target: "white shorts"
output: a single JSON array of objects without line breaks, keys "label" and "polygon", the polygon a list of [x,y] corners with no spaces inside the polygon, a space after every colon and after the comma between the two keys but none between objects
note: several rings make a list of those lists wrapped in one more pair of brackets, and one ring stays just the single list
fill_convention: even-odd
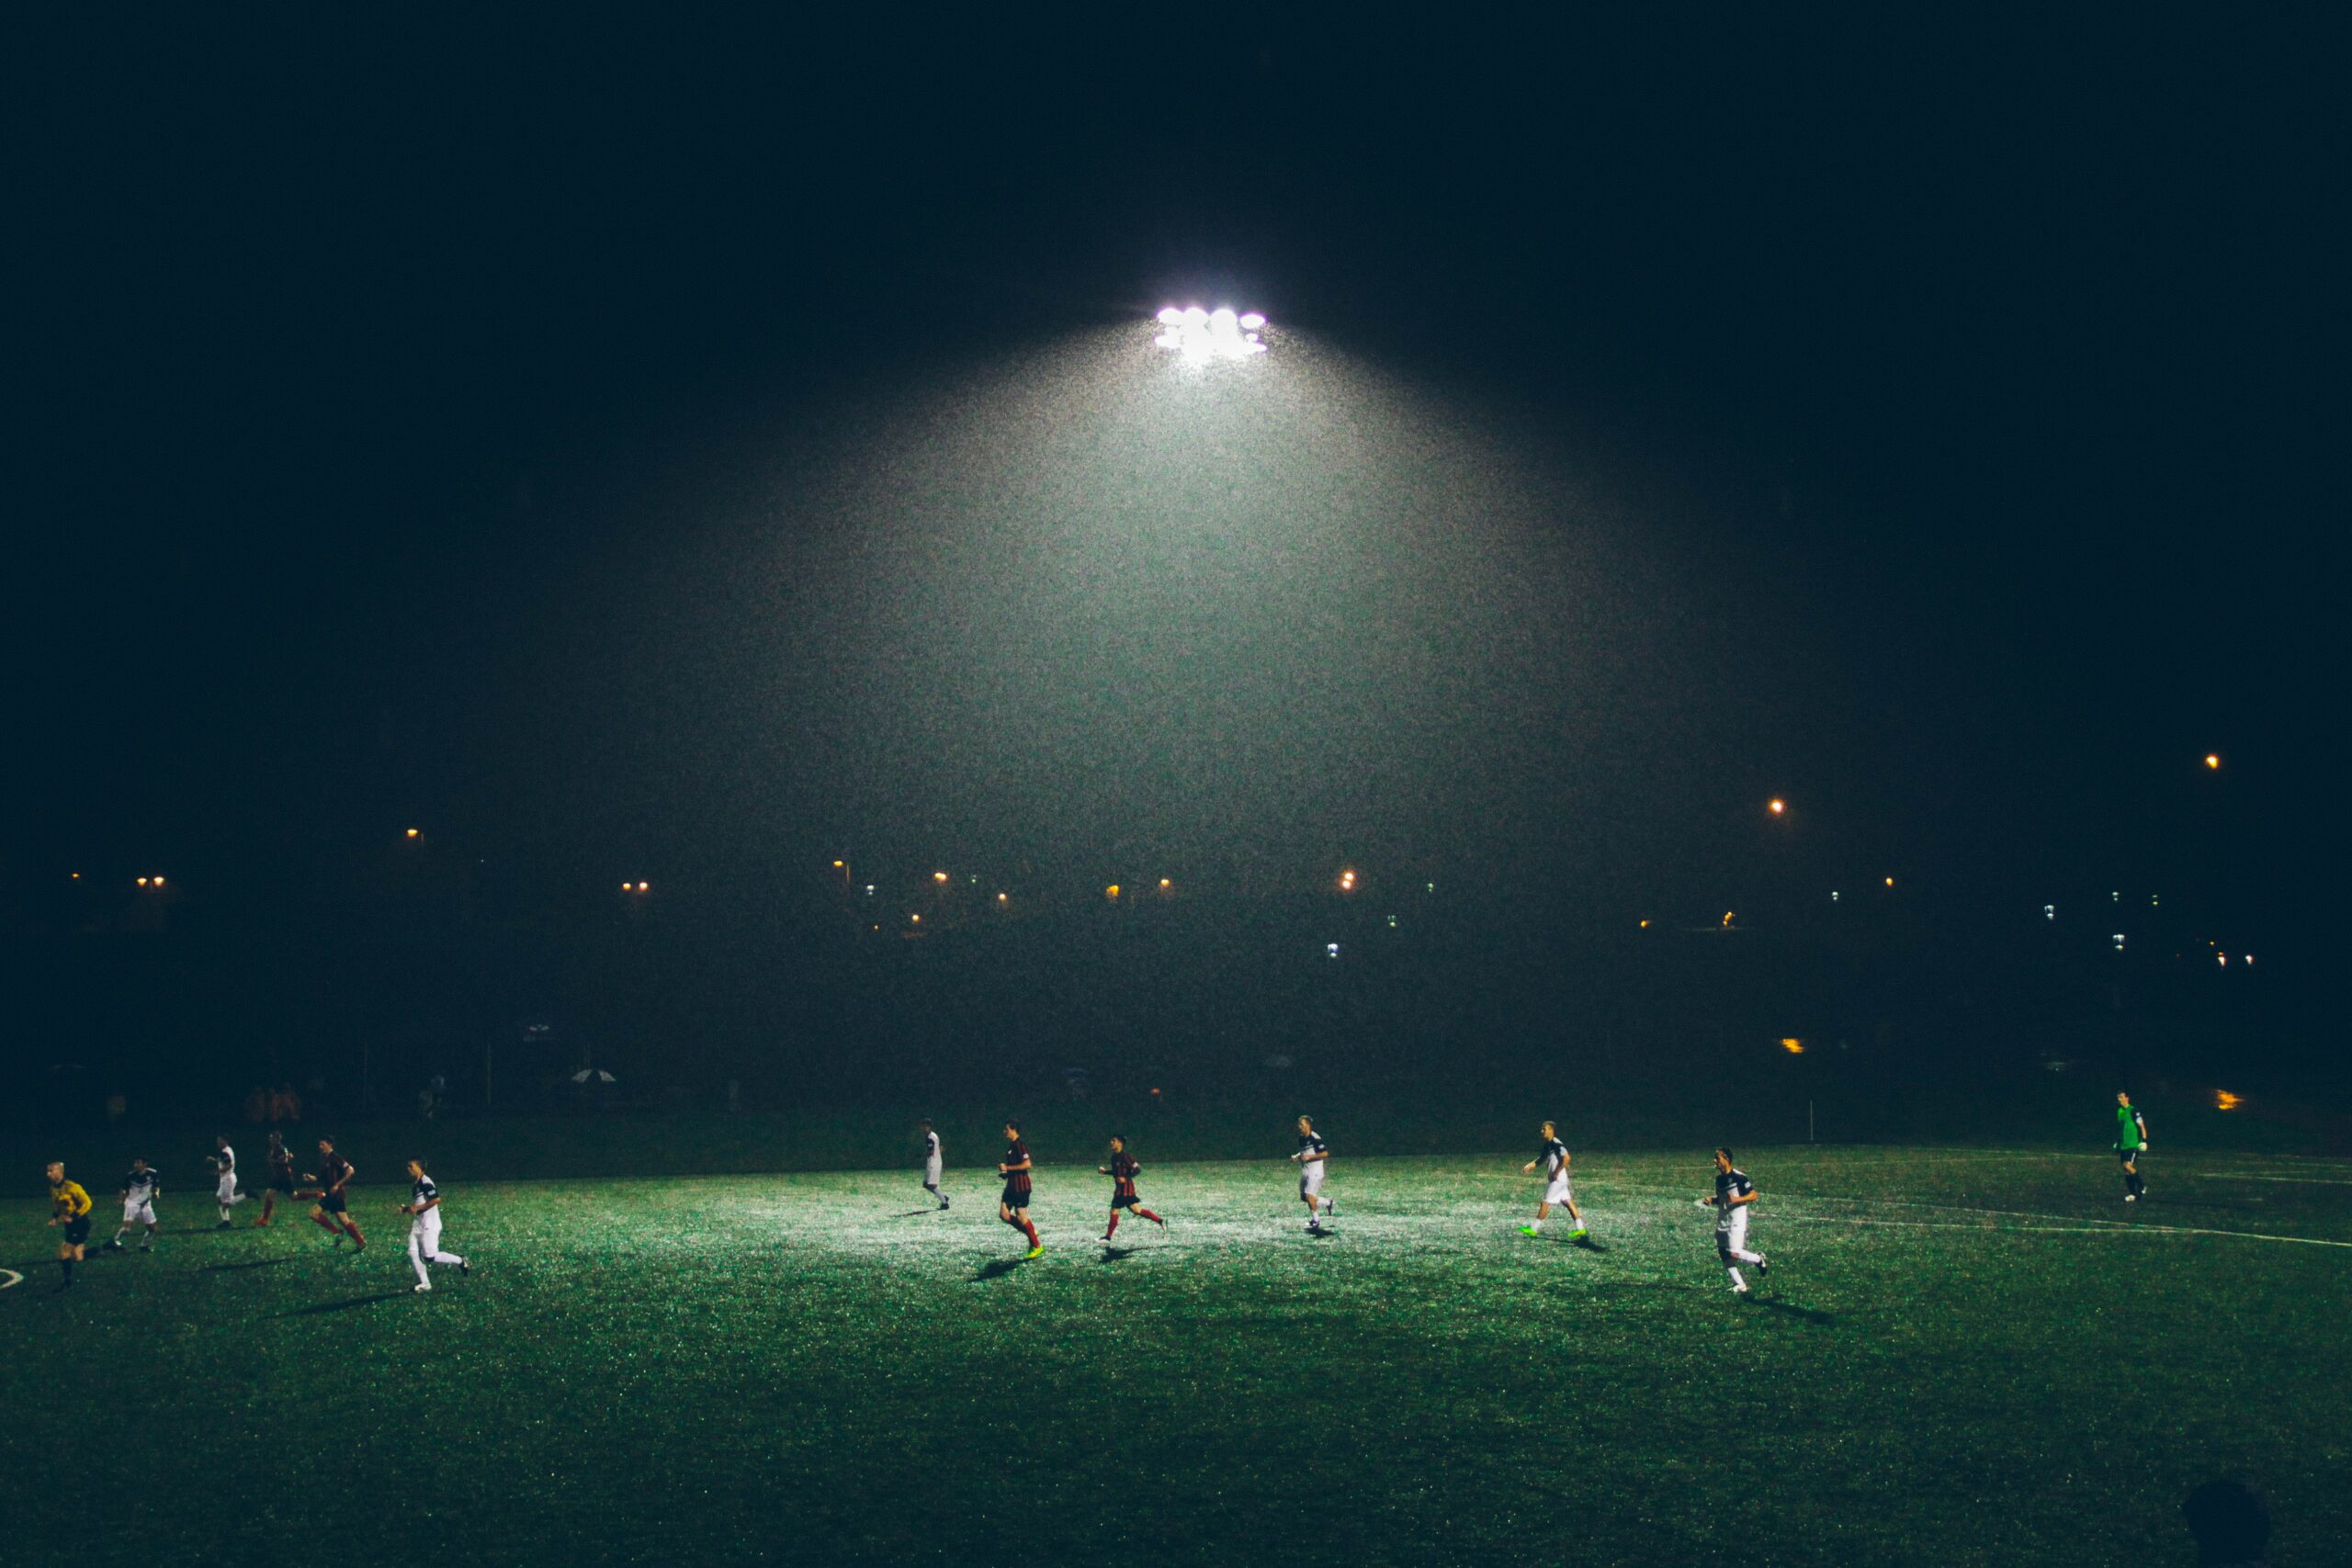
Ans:
[{"label": "white shorts", "polygon": [[943,1163],[939,1160],[927,1161],[924,1170],[924,1184],[926,1188],[936,1189],[941,1183],[943,1173]]},{"label": "white shorts", "polygon": [[1571,1184],[1566,1176],[1561,1175],[1551,1179],[1547,1185],[1543,1201],[1546,1205],[1566,1205],[1573,1201]]},{"label": "white shorts", "polygon": [[1306,1163],[1302,1167],[1299,1186],[1301,1197],[1312,1197],[1317,1194],[1323,1182],[1326,1168],[1322,1161]]},{"label": "white shorts", "polygon": [[152,1199],[142,1199],[135,1201],[126,1201],[123,1211],[123,1222],[125,1225],[141,1224],[152,1226],[158,1224]]},{"label": "white shorts", "polygon": [[223,1204],[231,1203],[235,1198],[237,1188],[237,1179],[233,1169],[220,1174],[218,1180],[217,1189],[218,1201]]},{"label": "white shorts", "polygon": [[1736,1252],[1747,1250],[1746,1243],[1749,1214],[1747,1205],[1742,1205],[1724,1212],[1719,1218],[1716,1229],[1719,1249]]},{"label": "white shorts", "polygon": [[412,1218],[411,1235],[413,1243],[429,1254],[439,1250],[439,1241],[442,1229],[442,1221],[439,1210],[435,1207],[415,1215]]}]

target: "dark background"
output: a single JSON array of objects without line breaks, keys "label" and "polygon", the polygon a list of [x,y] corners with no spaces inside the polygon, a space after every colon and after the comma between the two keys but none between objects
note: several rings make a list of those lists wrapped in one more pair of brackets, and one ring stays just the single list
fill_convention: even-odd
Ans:
[{"label": "dark background", "polygon": [[[443,1064],[465,1085],[484,1043],[551,1022],[539,1077],[599,1052],[637,1087],[886,1093],[909,1073],[992,1090],[1093,1070],[1237,1084],[1269,1056],[1408,1079],[1538,1058],[1670,1095],[1633,1067],[1682,1051],[1737,1071],[1781,1033],[1847,1041],[1896,1087],[2058,1058],[2306,1079],[2319,1071],[2340,860],[2324,740],[2339,702],[2342,39],[2334,17],[2087,10],[1938,21],[1880,14],[1568,20],[899,17],[876,28],[585,17],[135,18],[67,32],[8,24],[16,142],[11,780],[0,889],[14,979],[6,1070],[80,1107],[101,1078],[223,1102],[262,1074],[320,1078],[345,1107]],[[1261,308],[1294,335],[1250,370],[1295,376],[1256,414],[1203,412],[1212,463],[1343,408],[1378,439],[1360,472],[1306,448],[1241,500],[1114,443],[1035,509],[992,477],[1034,471],[1105,337],[1190,299]],[[1313,498],[1362,479],[1363,531],[1275,536]],[[1168,529],[1194,513],[1229,526],[1230,576]],[[1109,518],[1140,542],[1122,559],[1056,549]],[[1011,889],[1012,918],[924,902],[942,866],[967,901]]]}]

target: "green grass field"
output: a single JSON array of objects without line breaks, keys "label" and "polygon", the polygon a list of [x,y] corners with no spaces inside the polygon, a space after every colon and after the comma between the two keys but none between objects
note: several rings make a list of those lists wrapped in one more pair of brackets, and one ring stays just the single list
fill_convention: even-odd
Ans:
[{"label": "green grass field", "polygon": [[[447,1245],[477,1268],[413,1296],[394,1186],[360,1189],[354,1207],[375,1245],[354,1258],[303,1221],[216,1235],[206,1192],[167,1192],[158,1252],[94,1258],[60,1295],[44,1203],[0,1205],[1,1260],[25,1279],[0,1292],[0,1562],[30,1564],[789,1562],[1366,1562],[2167,1563],[2192,1560],[2177,1504],[2192,1483],[2222,1472],[2254,1479],[2278,1517],[2277,1562],[2329,1562],[2352,1533],[2340,1362],[2352,1263],[2352,1164],[2218,1152],[2151,1156],[2152,1201],[2128,1211],[2103,1156],[1841,1147],[1741,1150],[1763,1194],[1752,1236],[1775,1265],[1757,1300],[1735,1300],[1713,1258],[1703,1154],[1578,1154],[1578,1185],[1600,1250],[1516,1234],[1539,1189],[1516,1170],[1525,1156],[1334,1160],[1335,1235],[1309,1239],[1282,1161],[1154,1166],[1145,1146],[1144,1200],[1173,1222],[1099,1245],[1108,1181],[1072,1167],[1042,1169],[1035,1213],[1051,1250],[1024,1264],[983,1172],[950,1170],[951,1214],[926,1213],[910,1172],[474,1185],[447,1172]],[[119,1213],[94,1182],[100,1241]]]}]

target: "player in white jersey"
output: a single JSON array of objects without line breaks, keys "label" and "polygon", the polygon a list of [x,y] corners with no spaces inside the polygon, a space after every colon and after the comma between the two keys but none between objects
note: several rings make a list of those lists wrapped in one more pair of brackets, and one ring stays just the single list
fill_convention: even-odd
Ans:
[{"label": "player in white jersey", "polygon": [[1546,1179],[1545,1190],[1532,1224],[1520,1226],[1521,1233],[1532,1236],[1540,1235],[1544,1219],[1555,1205],[1566,1209],[1576,1227],[1568,1233],[1572,1241],[1587,1240],[1589,1235],[1573,1195],[1569,1176],[1570,1155],[1564,1142],[1556,1136],[1555,1124],[1548,1120],[1541,1124],[1542,1144],[1537,1156],[1522,1168],[1523,1173],[1533,1174],[1542,1165]]},{"label": "player in white jersey", "polygon": [[235,1153],[225,1134],[216,1135],[216,1154],[208,1160],[217,1172],[216,1198],[219,1214],[216,1229],[232,1229],[232,1209],[234,1204],[246,1201],[247,1195],[238,1191]]},{"label": "player in white jersey", "polygon": [[117,1235],[107,1244],[107,1251],[123,1251],[123,1237],[142,1224],[146,1232],[140,1244],[141,1251],[150,1251],[160,1228],[153,1201],[160,1192],[160,1174],[141,1158],[134,1158],[122,1185],[123,1218]]},{"label": "player in white jersey", "polygon": [[935,1200],[938,1211],[945,1211],[951,1206],[942,1189],[944,1164],[941,1140],[928,1119],[918,1122],[924,1142],[924,1190]]},{"label": "player in white jersey", "polygon": [[1336,1201],[1320,1195],[1329,1150],[1316,1132],[1310,1116],[1300,1115],[1296,1122],[1300,1148],[1288,1158],[1300,1166],[1299,1193],[1310,1212],[1306,1229],[1311,1234],[1321,1234],[1321,1217],[1325,1214],[1336,1215]]},{"label": "player in white jersey", "polygon": [[1737,1266],[1742,1263],[1754,1264],[1760,1279],[1769,1275],[1769,1267],[1763,1256],[1746,1247],[1749,1213],[1758,1194],[1750,1179],[1735,1166],[1731,1149],[1720,1146],[1714,1153],[1715,1194],[1697,1200],[1699,1206],[1716,1210],[1715,1239],[1720,1259],[1728,1275],[1734,1293],[1747,1294],[1749,1289]]},{"label": "player in white jersey", "polygon": [[415,1292],[428,1292],[433,1290],[426,1265],[456,1265],[462,1276],[470,1272],[466,1258],[439,1249],[442,1226],[441,1198],[422,1160],[411,1159],[406,1166],[413,1183],[411,1201],[398,1206],[400,1212],[412,1217],[407,1249],[417,1278]]}]

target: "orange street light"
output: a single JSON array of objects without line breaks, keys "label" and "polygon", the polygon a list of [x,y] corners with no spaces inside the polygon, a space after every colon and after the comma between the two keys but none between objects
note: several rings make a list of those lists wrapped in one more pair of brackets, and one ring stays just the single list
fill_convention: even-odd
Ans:
[{"label": "orange street light", "polygon": [[421,836],[421,830],[413,826],[405,829],[404,837],[411,840],[418,840]]},{"label": "orange street light", "polygon": [[1353,892],[1356,881],[1356,874],[1352,869],[1343,869],[1339,878],[1338,886],[1341,891]]},{"label": "orange street light", "polygon": [[1115,900],[1121,896],[1121,885],[1114,884],[1106,886],[1106,897],[1112,900]]},{"label": "orange street light", "polygon": [[1883,879],[1883,885],[1887,887],[1892,888],[1894,885],[1894,880],[1892,876],[1888,876]]},{"label": "orange street light", "polygon": [[2221,764],[2221,761],[2217,753],[2208,753],[2204,759],[2204,764],[2210,770],[2218,770]]},{"label": "orange street light", "polygon": [[933,874],[933,879],[935,883],[944,885],[949,881],[948,874],[944,871],[938,871]]},{"label": "orange street light", "polygon": [[1777,817],[1785,813],[1786,804],[1782,798],[1775,797],[1769,802],[1768,810]]},{"label": "orange street light", "polygon": [[1792,1037],[1782,1037],[1779,1043],[1784,1050],[1792,1055],[1804,1055],[1804,1047],[1800,1038]]}]

